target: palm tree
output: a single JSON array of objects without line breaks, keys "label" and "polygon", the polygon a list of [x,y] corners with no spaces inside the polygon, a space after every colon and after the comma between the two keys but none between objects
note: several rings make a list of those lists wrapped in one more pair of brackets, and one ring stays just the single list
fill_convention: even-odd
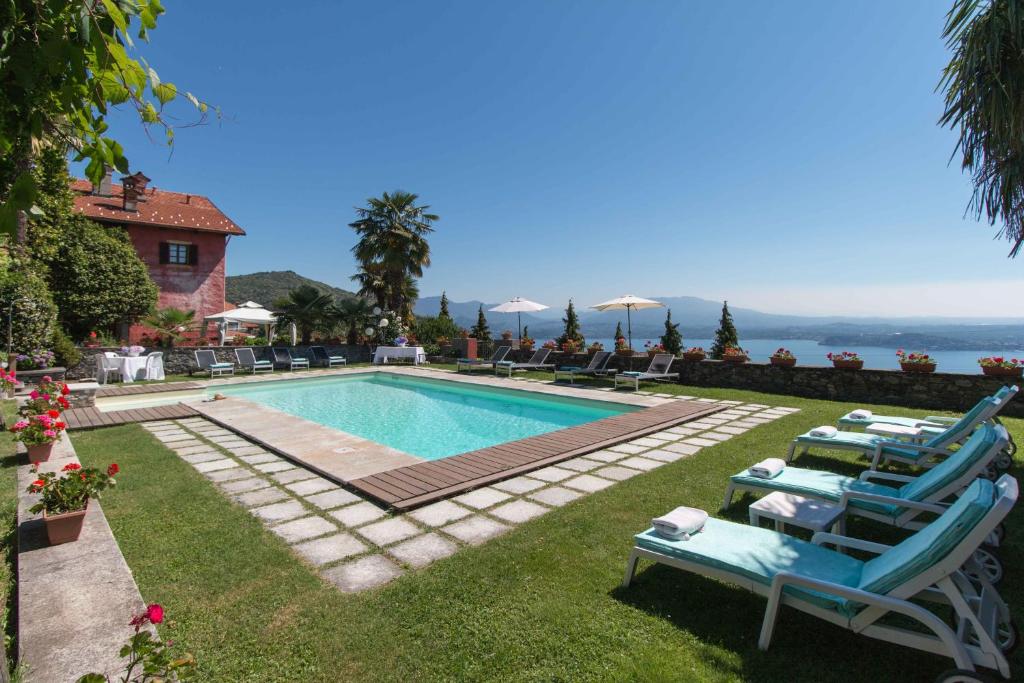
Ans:
[{"label": "palm tree", "polygon": [[323,326],[326,319],[326,315],[332,300],[330,295],[322,293],[314,287],[307,285],[302,285],[290,291],[288,297],[275,302],[275,307],[278,312],[278,323],[282,325],[295,324],[300,334],[302,344],[307,345],[311,342],[312,333]]},{"label": "palm tree", "polygon": [[969,207],[979,219],[984,215],[990,224],[1002,223],[999,235],[1005,237],[1012,245],[1009,256],[1016,256],[1024,245],[1024,110],[1020,106],[1024,93],[1024,17],[1019,0],[955,0],[948,14],[943,35],[953,53],[939,86],[945,90],[945,109],[939,124],[959,131],[957,149],[962,153],[961,168],[971,174],[975,189]]},{"label": "palm tree", "polygon": [[423,276],[423,269],[430,266],[430,248],[425,236],[433,231],[432,224],[440,218],[428,212],[429,206],[417,206],[418,195],[400,190],[367,199],[367,208],[356,208],[358,220],[349,224],[360,238],[352,250],[363,271],[352,278],[360,283],[363,293],[374,296],[379,307],[397,312],[409,322],[412,318],[412,307],[414,300],[415,279]]},{"label": "palm tree", "polygon": [[360,333],[369,322],[372,315],[372,306],[365,298],[351,298],[335,302],[330,311],[330,316],[346,330],[346,340],[348,344],[356,344]]},{"label": "palm tree", "polygon": [[159,339],[169,347],[173,347],[175,343],[181,341],[186,337],[187,333],[196,327],[195,310],[187,310],[170,307],[166,307],[153,312],[142,321],[142,324],[155,330]]}]

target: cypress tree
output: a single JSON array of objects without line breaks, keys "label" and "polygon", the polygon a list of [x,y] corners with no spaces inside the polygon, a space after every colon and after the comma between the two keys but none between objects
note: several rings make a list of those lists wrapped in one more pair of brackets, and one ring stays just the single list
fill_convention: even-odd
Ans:
[{"label": "cypress tree", "polygon": [[716,332],[714,345],[711,350],[711,358],[716,359],[721,359],[727,346],[739,347],[737,331],[735,327],[726,302],[723,302],[722,314],[719,327]]},{"label": "cypress tree", "polygon": [[625,339],[625,336],[621,327],[621,321],[619,321],[616,326],[615,331],[613,338],[613,343],[617,343],[618,339],[622,338]]},{"label": "cypress tree", "polygon": [[661,342],[667,352],[679,356],[682,352],[682,345],[683,341],[682,336],[678,329],[679,323],[672,323],[671,314],[671,309],[668,309],[665,324],[665,332],[661,337]]},{"label": "cypress tree", "polygon": [[439,318],[446,319],[450,321],[452,320],[448,308],[448,299],[446,295],[446,291],[443,291],[441,296],[440,303],[440,308],[438,316]]},{"label": "cypress tree", "polygon": [[586,341],[580,331],[580,323],[574,307],[573,301],[570,299],[566,312],[566,316],[562,320],[564,324],[564,333],[556,340],[560,347],[568,341],[575,342],[577,349],[582,349]]},{"label": "cypress tree", "polygon": [[481,304],[478,310],[478,318],[477,323],[471,328],[470,335],[474,337],[480,342],[487,342],[491,341],[491,337],[488,324]]}]

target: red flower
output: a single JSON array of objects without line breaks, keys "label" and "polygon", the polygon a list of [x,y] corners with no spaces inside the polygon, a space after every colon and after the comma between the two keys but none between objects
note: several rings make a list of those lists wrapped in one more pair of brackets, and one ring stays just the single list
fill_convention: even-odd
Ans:
[{"label": "red flower", "polygon": [[54,427],[59,430],[62,430],[66,428],[66,423],[62,421],[57,421],[54,423]]},{"label": "red flower", "polygon": [[36,480],[31,483],[33,487],[41,488],[45,486],[45,481],[41,479]]},{"label": "red flower", "polygon": [[146,616],[152,624],[157,624],[162,623],[164,616],[164,611],[161,605],[153,603],[147,607]]},{"label": "red flower", "polygon": [[81,465],[76,463],[69,463],[63,467],[62,471],[73,471],[81,469]]},{"label": "red flower", "polygon": [[51,409],[47,411],[48,416],[52,418],[56,418],[60,416],[60,411],[58,411],[54,409]]},{"label": "red flower", "polygon": [[62,396],[57,399],[59,404],[64,408],[68,408],[70,404],[69,403],[67,399]]},{"label": "red flower", "polygon": [[113,463],[108,466],[107,472],[108,476],[112,476],[116,475],[120,471],[119,466],[115,463]]},{"label": "red flower", "polygon": [[61,394],[65,396],[69,394],[70,390],[67,384],[63,384],[61,390]]}]

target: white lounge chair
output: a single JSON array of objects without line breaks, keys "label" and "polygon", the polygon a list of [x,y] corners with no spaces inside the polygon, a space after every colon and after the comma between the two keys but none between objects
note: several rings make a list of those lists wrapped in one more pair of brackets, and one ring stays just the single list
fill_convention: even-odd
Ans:
[{"label": "white lounge chair", "polygon": [[981,475],[1008,441],[1006,427],[985,424],[964,445],[939,464],[916,477],[866,469],[858,479],[828,472],[787,466],[773,478],[762,478],[752,475],[749,469],[730,477],[722,508],[728,509],[737,490],[759,493],[782,492],[821,500],[840,505],[849,513],[902,528],[921,528],[921,515],[942,510],[946,501]]},{"label": "white lounge chair", "polygon": [[235,364],[228,362],[219,362],[213,350],[196,350],[194,354],[199,371],[209,372],[211,377],[227,374],[234,375]]},{"label": "white lounge chair", "polygon": [[669,372],[675,355],[666,353],[655,355],[646,371],[629,371],[617,373],[614,379],[615,389],[619,384],[621,379],[623,384],[634,383],[634,391],[638,390],[640,381],[658,381],[678,378],[680,374]]},{"label": "white lounge chair", "polygon": [[309,349],[312,355],[314,363],[322,367],[333,367],[337,365],[347,365],[347,361],[346,357],[342,356],[329,355],[323,346],[311,346]]},{"label": "white lounge chair", "polygon": [[[1018,500],[1018,482],[1005,474],[997,483],[976,479],[960,498],[930,524],[893,547],[821,531],[809,542],[767,529],[710,518],[702,529],[685,541],[662,538],[653,528],[636,535],[622,587],[630,586],[641,558],[740,586],[768,598],[758,645],[763,651],[769,648],[781,606],[786,605],[862,635],[953,658],[958,672],[942,681],[970,681],[963,672],[975,672],[977,666],[993,669],[1009,679],[1011,670],[1003,650],[1011,647],[1014,631],[1007,606],[984,575],[969,578],[965,571],[978,573],[973,554],[1002,522]],[[952,627],[927,606],[938,604],[954,613],[957,625]],[[843,548],[875,555],[865,561],[844,553]],[[924,628],[908,629],[907,619]],[[891,614],[899,619],[884,621]]]},{"label": "white lounge chair", "polygon": [[574,379],[578,376],[602,376],[613,375],[618,371],[614,369],[608,371],[607,366],[613,354],[611,351],[598,351],[591,359],[588,365],[582,368],[578,367],[566,366],[556,368],[554,372],[554,380],[558,381],[560,375],[567,376],[571,385],[574,383]]},{"label": "white lounge chair", "polygon": [[274,359],[272,366],[286,368],[293,372],[296,369],[309,369],[309,360],[304,357],[294,357],[289,349],[276,347],[272,349]]},{"label": "white lounge chair", "polygon": [[235,355],[239,366],[244,370],[248,370],[253,374],[260,372],[273,372],[273,362],[266,360],[260,360],[256,359],[253,348],[239,348],[235,350]]},{"label": "white lounge chair", "polygon": [[546,363],[547,357],[552,353],[550,349],[543,348],[535,351],[529,360],[521,363],[509,361],[497,361],[494,366],[495,375],[500,370],[506,371],[509,378],[515,370],[531,370],[554,369],[554,364]]},{"label": "white lounge chair", "polygon": [[470,372],[474,369],[479,368],[492,368],[499,362],[503,361],[510,351],[512,346],[504,345],[496,348],[490,360],[463,358],[457,359],[457,372],[461,372],[463,368]]}]

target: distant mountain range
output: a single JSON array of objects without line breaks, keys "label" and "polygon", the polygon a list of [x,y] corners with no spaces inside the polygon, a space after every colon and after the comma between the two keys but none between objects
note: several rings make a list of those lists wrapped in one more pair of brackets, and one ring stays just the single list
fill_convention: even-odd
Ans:
[{"label": "distant mountain range", "polygon": [[356,296],[353,292],[331,286],[325,283],[307,278],[289,270],[252,273],[245,275],[229,276],[225,278],[227,302],[238,304],[248,301],[254,301],[270,309],[277,300],[288,297],[289,292],[303,285],[310,285],[324,293],[329,293],[339,299],[348,299]]},{"label": "distant mountain range", "polygon": [[[868,345],[895,348],[917,344],[930,350],[951,349],[1024,349],[1024,318],[900,317],[803,316],[765,313],[751,309],[729,306],[741,339],[811,339],[831,344]],[[721,315],[722,303],[694,297],[653,297],[672,310],[673,322],[678,322],[685,338],[707,338],[713,336]],[[591,338],[611,338],[617,321],[626,329],[628,319],[624,310],[599,312],[579,305],[577,309],[584,335]],[[523,324],[529,326],[531,336],[537,338],[552,337],[560,333],[564,308],[554,307],[541,312],[521,315]],[[654,339],[663,333],[666,308],[632,311],[633,339]],[[456,302],[449,301],[449,311],[458,324],[468,327],[475,323],[480,301]],[[496,333],[504,329],[516,330],[516,315],[487,312],[495,303],[483,303],[490,328]],[[424,297],[417,302],[415,310],[418,315],[436,315],[439,309],[439,297]]]},{"label": "distant mountain range", "polygon": [[[752,309],[729,306],[742,341],[746,339],[809,339],[832,345],[899,347],[933,350],[1018,350],[1024,348],[1024,318],[916,317],[898,317],[804,316],[766,313]],[[340,299],[355,297],[355,293],[304,277],[292,271],[273,271],[226,277],[227,301],[238,304],[250,299],[269,307],[300,285],[307,284]],[[710,338],[717,328],[721,312],[721,302],[685,297],[653,297],[670,309],[685,338]],[[458,325],[469,328],[476,322],[478,308],[482,304],[492,332],[496,336],[504,329],[516,331],[516,315],[488,312],[495,304],[474,300],[463,302],[449,301],[449,310]],[[584,304],[577,307],[585,337],[606,339],[612,337],[617,321],[626,329],[627,319],[625,310],[598,312]],[[522,315],[522,323],[529,326],[531,337],[542,339],[556,336],[561,332],[564,307],[560,305],[540,312]],[[654,339],[663,333],[666,308],[655,308],[632,312],[633,339]],[[418,299],[415,308],[416,315],[437,315],[440,297],[432,296]]]}]

